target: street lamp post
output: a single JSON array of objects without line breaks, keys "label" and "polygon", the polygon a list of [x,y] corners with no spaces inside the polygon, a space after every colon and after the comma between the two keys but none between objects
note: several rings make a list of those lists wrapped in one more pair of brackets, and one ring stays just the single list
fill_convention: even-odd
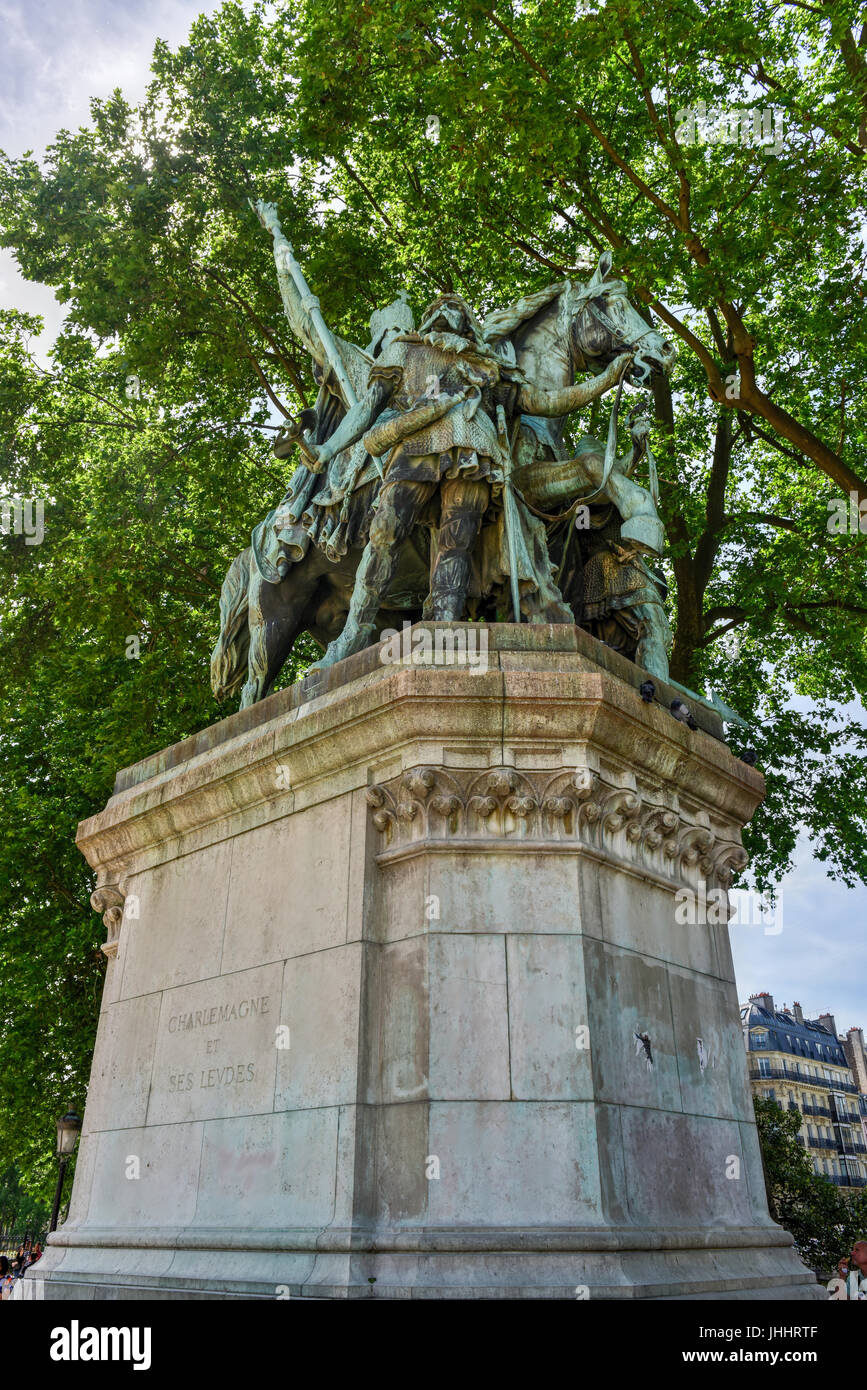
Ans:
[{"label": "street lamp post", "polygon": [[73,1154],[82,1125],[81,1119],[75,1111],[70,1108],[57,1122],[57,1137],[56,1150],[59,1160],[59,1169],[49,1232],[54,1232],[57,1227],[66,1166],[69,1158]]}]

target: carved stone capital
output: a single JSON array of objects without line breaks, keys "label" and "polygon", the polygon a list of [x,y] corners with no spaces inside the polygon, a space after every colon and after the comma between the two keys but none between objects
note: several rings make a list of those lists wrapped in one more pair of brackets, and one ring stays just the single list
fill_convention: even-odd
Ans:
[{"label": "carved stone capital", "polygon": [[417,844],[441,844],[445,840],[493,843],[528,841],[561,849],[568,842],[637,869],[645,869],[674,883],[712,882],[728,889],[733,872],[745,866],[747,857],[740,840],[740,826],[732,821],[710,825],[707,813],[683,805],[678,797],[659,786],[651,791],[637,786],[617,785],[590,767],[554,772],[502,768],[478,770],[420,766],[366,790],[373,822],[389,850]]},{"label": "carved stone capital", "polygon": [[125,895],[118,886],[105,884],[97,887],[91,895],[90,902],[93,909],[101,914],[109,936],[100,948],[109,959],[115,957],[118,949],[120,929],[123,922]]}]

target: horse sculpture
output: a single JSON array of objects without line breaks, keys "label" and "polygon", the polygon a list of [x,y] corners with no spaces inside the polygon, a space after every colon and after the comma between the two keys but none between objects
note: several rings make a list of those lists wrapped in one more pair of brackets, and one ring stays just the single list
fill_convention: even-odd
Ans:
[{"label": "horse sculpture", "polygon": [[[217,698],[225,699],[242,688],[241,706],[252,704],[268,695],[297,638],[306,630],[324,647],[341,632],[350,604],[357,569],[381,483],[381,473],[359,444],[338,458],[326,481],[300,465],[284,501],[253,532],[250,546],[232,563],[221,592],[221,633],[211,658],[212,685]],[[624,379],[639,387],[647,386],[653,373],[668,371],[675,352],[630,304],[623,282],[610,279],[611,258],[604,254],[588,283],[560,282],[488,317],[482,326],[486,340],[539,390],[556,391],[571,386],[577,372],[601,372],[626,351],[635,354]],[[660,554],[663,531],[651,495],[626,475],[642,449],[623,459],[614,458],[614,425],[605,450],[585,436],[575,457],[563,448],[566,416],[544,418],[521,414],[512,429],[513,483],[545,546],[546,534],[556,538],[553,560],[567,562],[572,529],[547,510],[552,505],[573,504],[588,488],[618,514],[621,541],[634,566],[638,553]],[[399,566],[377,615],[378,631],[421,619],[429,590],[431,523],[416,526],[402,547]],[[275,450],[285,453],[297,442],[303,458],[306,445],[322,443],[332,435],[347,409],[339,388],[320,368],[321,391],[317,406]],[[488,622],[507,615],[508,592],[493,588],[470,599],[468,615]],[[341,343],[344,365],[359,388],[375,356]],[[565,598],[579,622],[581,599],[573,556]],[[667,662],[662,640],[646,647],[657,666]],[[633,584],[633,608],[642,599]],[[648,572],[644,588],[653,589]]]}]

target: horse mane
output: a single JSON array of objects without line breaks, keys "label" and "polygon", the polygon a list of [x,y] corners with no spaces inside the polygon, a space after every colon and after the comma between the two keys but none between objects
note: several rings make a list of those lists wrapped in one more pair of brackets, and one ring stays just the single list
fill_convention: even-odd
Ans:
[{"label": "horse mane", "polygon": [[544,289],[523,297],[507,308],[494,311],[483,321],[482,332],[489,342],[494,343],[511,335],[522,324],[530,320],[568,289],[570,281],[561,281],[548,286]]}]

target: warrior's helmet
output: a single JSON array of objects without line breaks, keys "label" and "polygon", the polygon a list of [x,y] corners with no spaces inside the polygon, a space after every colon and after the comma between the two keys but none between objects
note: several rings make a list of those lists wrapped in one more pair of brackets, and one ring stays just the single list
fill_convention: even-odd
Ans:
[{"label": "warrior's helmet", "polygon": [[445,294],[438,297],[425,309],[418,333],[433,332],[438,325],[446,331],[464,336],[471,336],[481,345],[485,342],[482,328],[473,310],[461,296],[454,294]]},{"label": "warrior's helmet", "polygon": [[412,310],[407,301],[405,292],[401,292],[398,298],[385,308],[375,311],[368,322],[371,338],[367,350],[369,355],[376,357],[382,349],[383,339],[388,331],[395,330],[400,333],[412,333],[414,329],[414,318]]}]

